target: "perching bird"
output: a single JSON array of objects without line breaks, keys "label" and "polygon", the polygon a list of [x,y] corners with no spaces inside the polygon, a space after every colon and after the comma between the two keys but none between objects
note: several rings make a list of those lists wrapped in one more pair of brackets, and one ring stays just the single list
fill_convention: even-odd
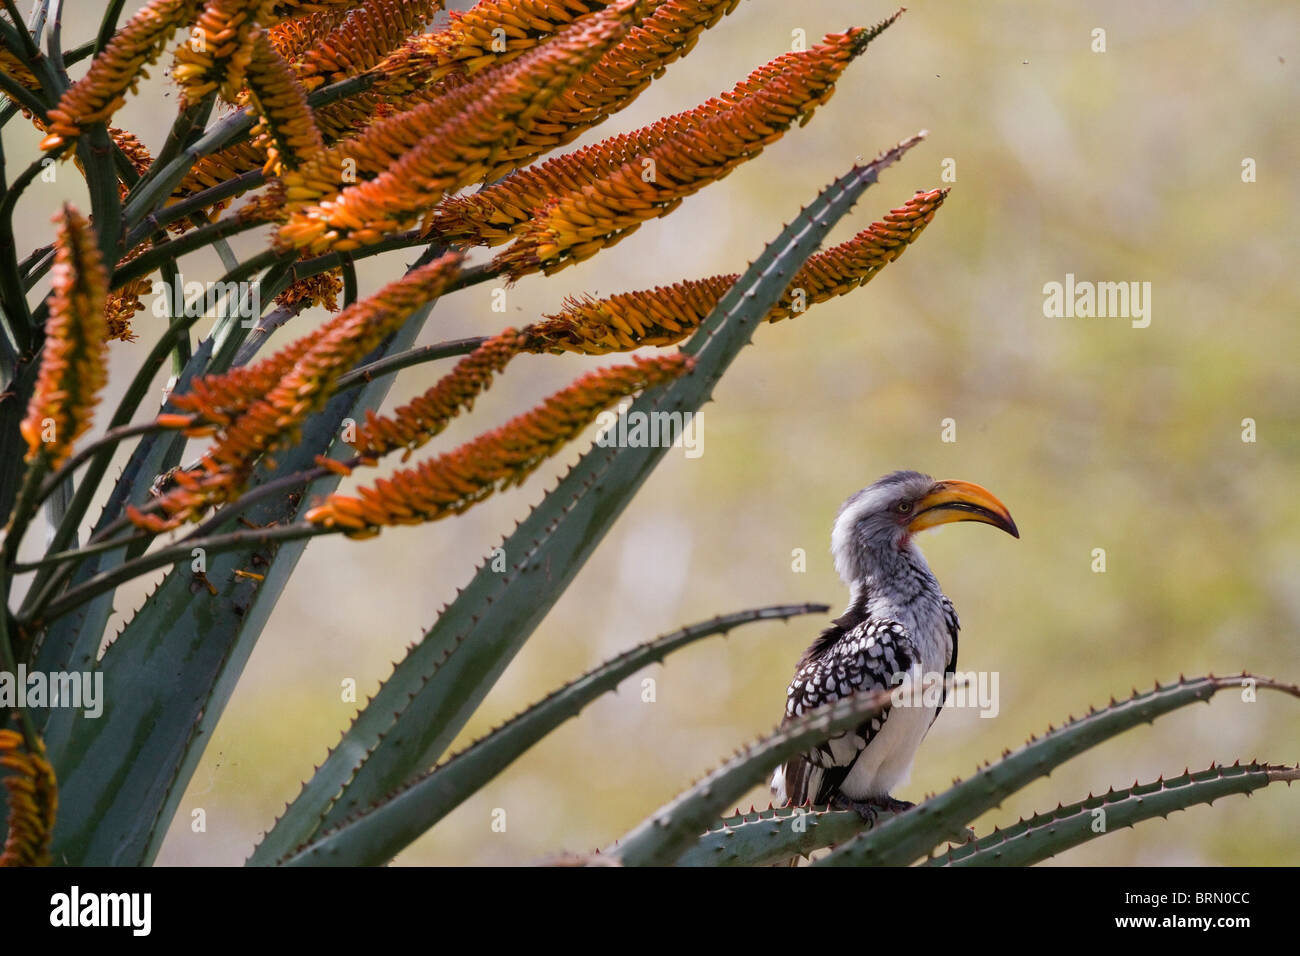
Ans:
[{"label": "perching bird", "polygon": [[[959,480],[938,481],[914,471],[898,471],[882,478],[849,498],[841,508],[833,527],[831,547],[836,569],[851,591],[848,609],[820,634],[804,654],[787,692],[785,722],[828,702],[865,690],[897,686],[905,674],[913,681],[946,679],[956,668],[959,619],[912,538],[917,532],[948,522],[977,521],[991,524],[1018,538],[1019,532],[1006,507],[984,487]],[[901,811],[913,805],[890,797],[891,790],[908,776],[917,749],[942,706],[942,689],[938,706],[895,706],[857,728],[785,763],[771,781],[776,805],[829,804],[858,812],[871,820],[878,809]]]}]

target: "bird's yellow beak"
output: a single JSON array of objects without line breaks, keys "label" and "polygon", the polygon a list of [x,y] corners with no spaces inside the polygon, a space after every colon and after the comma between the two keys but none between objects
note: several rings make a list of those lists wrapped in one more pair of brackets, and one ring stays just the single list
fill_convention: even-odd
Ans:
[{"label": "bird's yellow beak", "polygon": [[1006,506],[985,488],[976,484],[959,480],[945,480],[937,483],[928,494],[916,502],[914,516],[908,525],[909,534],[947,523],[962,521],[975,521],[993,525],[1019,539],[1018,529]]}]

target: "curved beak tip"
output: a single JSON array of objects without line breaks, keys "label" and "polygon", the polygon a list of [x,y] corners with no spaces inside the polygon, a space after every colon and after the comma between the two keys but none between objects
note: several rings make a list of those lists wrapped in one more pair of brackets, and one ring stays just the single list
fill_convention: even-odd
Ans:
[{"label": "curved beak tip", "polygon": [[986,489],[973,483],[959,480],[946,480],[937,483],[932,491],[918,503],[918,510],[911,524],[911,530],[918,531],[945,523],[960,521],[976,521],[993,525],[1019,540],[1020,536],[1018,528],[1005,505]]}]

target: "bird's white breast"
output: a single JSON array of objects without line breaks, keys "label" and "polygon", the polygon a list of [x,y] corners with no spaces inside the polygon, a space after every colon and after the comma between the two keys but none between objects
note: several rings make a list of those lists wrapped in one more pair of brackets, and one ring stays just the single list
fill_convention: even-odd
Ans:
[{"label": "bird's white breast", "polygon": [[[845,796],[858,800],[888,795],[908,778],[914,757],[936,714],[937,706],[895,706],[891,710],[881,730],[858,758],[839,789]],[[869,616],[878,619],[893,619],[904,626],[921,658],[919,666],[913,668],[909,680],[941,679],[952,654],[952,639],[947,626],[940,598],[932,599],[929,595],[908,603],[894,600],[888,595],[882,595],[869,603]]]}]

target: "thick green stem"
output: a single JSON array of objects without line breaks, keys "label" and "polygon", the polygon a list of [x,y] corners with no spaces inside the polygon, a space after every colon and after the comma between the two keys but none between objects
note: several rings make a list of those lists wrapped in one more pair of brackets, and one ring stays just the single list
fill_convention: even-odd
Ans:
[{"label": "thick green stem", "polygon": [[479,336],[460,339],[414,348],[358,368],[340,377],[335,386],[335,393],[361,385],[383,375],[391,374],[408,367],[445,358],[470,354],[486,341],[486,337]]},{"label": "thick green stem", "polygon": [[[0,668],[11,674],[17,674],[17,661],[10,637],[8,602],[8,563],[4,557],[0,557],[0,597]],[[35,754],[40,753],[39,740],[36,729],[26,708],[18,709],[20,726],[28,753]]]},{"label": "thick green stem", "polygon": [[110,0],[103,15],[97,37],[93,45],[93,51],[98,52],[105,48],[117,30],[117,25],[125,0]]},{"label": "thick green stem", "polygon": [[[10,330],[20,350],[27,351],[33,348],[35,333],[33,316],[27,305],[25,292],[17,264],[13,222],[15,206],[23,191],[44,168],[41,159],[31,164],[13,181],[0,199],[0,298]],[[0,173],[3,169],[3,152],[0,150]]]},{"label": "thick green stem", "polygon": [[16,561],[20,543],[37,509],[39,492],[47,466],[44,455],[39,455],[29,463],[13,509],[3,546],[0,546],[0,559],[6,566],[13,565]]},{"label": "thick green stem", "polygon": [[126,248],[133,248],[149,235],[167,225],[204,210],[227,198],[257,187],[266,181],[262,170],[254,170],[192,195],[145,217],[141,224],[131,231],[126,240]]}]

